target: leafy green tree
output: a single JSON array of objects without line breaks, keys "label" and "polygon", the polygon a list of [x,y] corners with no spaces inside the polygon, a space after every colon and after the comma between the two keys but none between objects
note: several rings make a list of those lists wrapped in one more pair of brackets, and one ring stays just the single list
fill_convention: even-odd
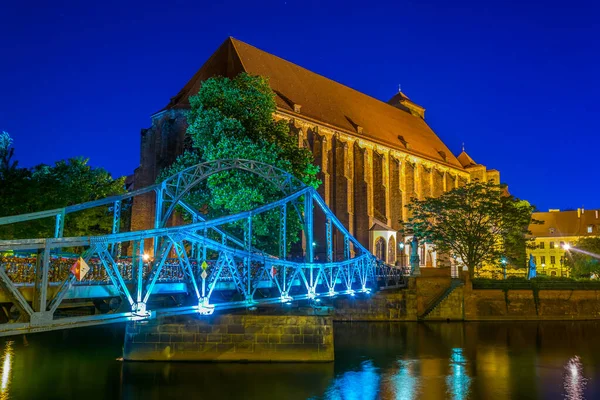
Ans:
[{"label": "leafy green tree", "polygon": [[11,215],[20,213],[23,199],[29,197],[30,191],[28,184],[31,174],[29,170],[22,168],[18,168],[18,162],[12,160],[14,153],[14,147],[12,147],[13,140],[8,133],[3,131],[0,135],[0,216]]},{"label": "leafy green tree", "polygon": [[573,248],[565,256],[565,265],[571,269],[571,276],[578,278],[589,278],[593,275],[600,278],[600,237],[587,237],[579,240]]},{"label": "leafy green tree", "polygon": [[[124,177],[114,180],[107,171],[101,168],[92,168],[88,163],[89,159],[79,158],[59,161],[50,166],[42,164],[30,169],[18,168],[15,162],[10,162],[13,152],[12,147],[8,151],[10,157],[6,157],[8,146],[0,149],[0,159],[9,160],[0,163],[0,217],[60,208],[124,193]],[[64,236],[80,236],[109,233],[112,226],[112,215],[106,206],[102,206],[66,215]],[[0,239],[50,237],[54,235],[54,222],[51,217],[14,224],[0,226]],[[12,140],[8,140],[0,138],[0,143],[12,144]]]},{"label": "leafy green tree", "polygon": [[14,147],[12,147],[13,140],[7,132],[3,131],[0,134],[0,179],[6,175],[6,174],[16,170],[18,162],[12,160],[14,153]]},{"label": "leafy green tree", "polygon": [[428,198],[420,201],[415,200],[407,206],[411,215],[404,228],[420,240],[434,244],[438,251],[460,259],[467,266],[472,279],[475,269],[485,265],[501,265],[502,258],[506,258],[509,264],[525,266],[526,254],[528,227],[531,222],[532,206],[508,194],[505,186],[475,181],[463,187],[454,189],[436,198]]},{"label": "leafy green tree", "polygon": [[[220,77],[209,79],[202,84],[198,94],[190,98],[191,109],[188,115],[188,125],[187,133],[191,146],[175,163],[160,174],[158,181],[199,162],[221,159],[250,159],[270,164],[289,172],[302,181],[315,187],[320,183],[316,177],[318,170],[313,164],[312,153],[307,149],[298,147],[296,138],[290,134],[288,125],[284,120],[277,121],[272,117],[276,109],[275,95],[271,89],[266,78],[243,73],[232,79]],[[228,171],[211,176],[205,183],[187,197],[187,201],[212,217],[246,211],[281,198],[281,193],[273,186],[255,175],[241,171]],[[274,211],[253,218],[253,231],[256,245],[262,245],[262,250],[274,250],[277,240],[272,229],[278,225],[278,215]],[[288,245],[299,240],[300,220],[288,211]],[[241,226],[236,226],[233,233],[240,234]]]}]

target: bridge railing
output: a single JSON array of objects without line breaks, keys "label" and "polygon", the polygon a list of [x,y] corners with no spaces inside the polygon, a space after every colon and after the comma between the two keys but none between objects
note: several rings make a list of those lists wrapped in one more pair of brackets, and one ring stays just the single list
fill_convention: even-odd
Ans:
[{"label": "bridge railing", "polygon": [[[327,206],[315,189],[305,186],[292,176],[269,165],[247,160],[222,160],[191,167],[157,185],[125,196],[74,206],[55,215],[53,210],[21,216],[0,218],[0,224],[55,216],[58,220],[55,238],[14,240],[0,240],[0,253],[25,251],[36,256],[28,257],[4,256],[0,258],[0,287],[16,311],[6,324],[0,324],[0,335],[24,331],[35,331],[135,319],[150,318],[157,313],[166,315],[186,313],[210,314],[216,309],[254,306],[258,304],[279,303],[344,294],[368,293],[372,290],[400,286],[404,283],[403,270],[379,261],[353,237]],[[284,194],[281,199],[248,211],[208,220],[185,201],[185,195],[202,181],[213,174],[230,169],[238,169],[254,173],[276,186]],[[112,232],[106,235],[83,237],[62,237],[65,212],[99,205],[110,205],[115,212]],[[152,189],[156,192],[156,211],[154,229],[120,233],[117,228],[121,201],[134,195],[149,193]],[[78,298],[119,298],[123,306],[109,314],[78,317],[66,317],[56,311],[64,301]],[[254,243],[253,219],[266,212],[279,213],[279,225],[273,228],[274,237],[279,238],[279,254],[275,256],[258,249]],[[301,260],[290,260],[287,253],[287,212],[293,212],[301,221],[304,250]],[[317,263],[313,253],[314,213],[318,209],[325,225],[317,228],[326,232],[325,245],[326,260]],[[190,215],[193,222],[186,225],[166,227],[166,222],[177,205]],[[170,306],[158,300],[159,295],[183,293],[188,295],[183,303]],[[80,258],[90,267],[89,273],[79,279],[70,269]],[[342,240],[342,259],[334,261],[334,233]],[[243,227],[243,237],[239,238],[229,233],[230,224]],[[55,255],[71,249],[83,249],[74,257],[60,257]],[[131,251],[131,258],[122,257],[115,249],[126,245]]]}]

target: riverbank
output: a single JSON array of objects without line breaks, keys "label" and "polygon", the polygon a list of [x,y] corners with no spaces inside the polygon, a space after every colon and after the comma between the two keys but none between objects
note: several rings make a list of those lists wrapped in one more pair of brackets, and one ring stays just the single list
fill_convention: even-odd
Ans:
[{"label": "riverbank", "polygon": [[[530,288],[511,289],[510,284],[502,284],[500,289],[495,289],[490,285],[483,289],[474,289],[471,281],[466,276],[461,280],[451,279],[449,271],[439,270],[424,270],[422,277],[410,278],[408,288],[399,290],[380,291],[367,298],[340,297],[334,300],[334,321],[407,321],[430,320],[453,321],[478,321],[495,320],[499,321],[544,320],[600,320],[600,291],[592,286],[588,289],[569,289],[564,283],[560,289],[552,289],[550,285],[542,285],[530,284]],[[515,287],[527,287],[522,284]],[[573,285],[580,288],[584,285]]]}]

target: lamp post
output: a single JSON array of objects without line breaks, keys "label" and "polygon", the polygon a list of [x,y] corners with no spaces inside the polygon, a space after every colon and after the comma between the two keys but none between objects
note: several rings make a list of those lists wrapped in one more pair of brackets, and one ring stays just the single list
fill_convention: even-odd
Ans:
[{"label": "lamp post", "polygon": [[563,268],[564,258],[565,257],[561,256],[559,261],[560,263],[560,275],[562,278],[563,274]]},{"label": "lamp post", "polygon": [[401,256],[400,257],[400,265],[402,269],[404,266],[404,255],[405,257],[404,250],[405,246],[404,242],[400,242],[398,245],[400,252]]},{"label": "lamp post", "polygon": [[502,257],[501,262],[503,266],[503,279],[505,280],[507,279],[506,272],[506,267],[507,261],[505,257]]}]

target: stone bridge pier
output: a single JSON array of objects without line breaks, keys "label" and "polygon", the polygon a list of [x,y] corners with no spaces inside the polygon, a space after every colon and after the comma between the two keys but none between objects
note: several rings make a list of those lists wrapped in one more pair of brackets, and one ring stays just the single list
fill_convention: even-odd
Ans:
[{"label": "stone bridge pier", "polygon": [[282,315],[265,315],[249,313],[239,313],[216,315],[205,317],[190,315],[167,317],[141,322],[132,322],[127,325],[123,355],[126,361],[208,361],[231,362],[329,362],[334,360],[333,319],[331,315],[307,315],[315,311],[308,311]]}]

